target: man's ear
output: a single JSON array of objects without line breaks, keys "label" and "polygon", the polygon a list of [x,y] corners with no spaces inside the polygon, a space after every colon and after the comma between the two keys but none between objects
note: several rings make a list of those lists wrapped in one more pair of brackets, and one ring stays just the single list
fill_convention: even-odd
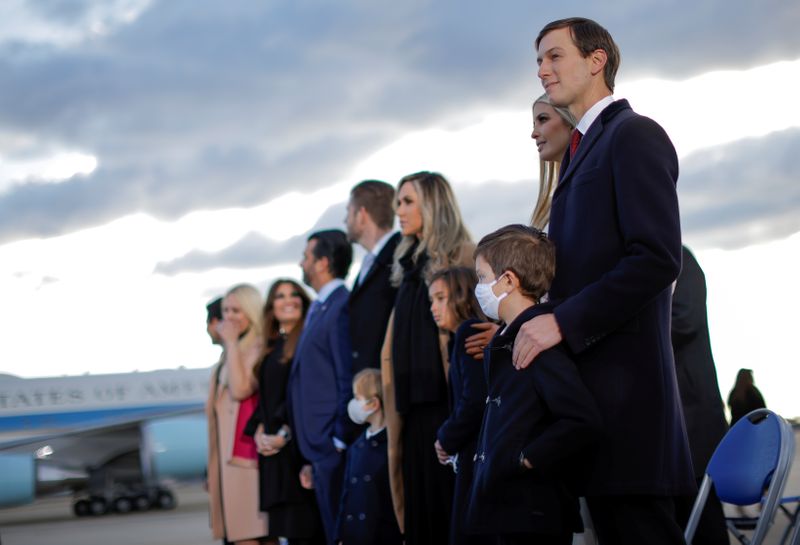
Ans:
[{"label": "man's ear", "polygon": [[369,218],[369,215],[367,211],[366,207],[363,206],[359,207],[359,208],[357,212],[362,214],[362,218]]},{"label": "man's ear", "polygon": [[607,62],[607,54],[605,50],[601,49],[597,49],[588,55],[591,61],[591,74],[596,75],[604,70],[604,68]]},{"label": "man's ear", "polygon": [[319,271],[331,273],[332,274],[329,257],[325,256],[318,259],[315,264],[319,266]]}]

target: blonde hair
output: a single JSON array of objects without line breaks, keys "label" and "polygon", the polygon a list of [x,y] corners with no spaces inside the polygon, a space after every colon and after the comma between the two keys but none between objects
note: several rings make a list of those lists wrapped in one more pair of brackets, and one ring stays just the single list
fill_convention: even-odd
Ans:
[{"label": "blonde hair", "polygon": [[367,399],[374,397],[378,397],[381,401],[383,400],[382,394],[381,371],[373,368],[366,368],[356,374],[353,379],[353,391]]},{"label": "blonde hair", "polygon": [[[463,222],[460,210],[450,184],[440,173],[423,171],[402,177],[397,187],[397,195],[404,183],[412,183],[417,193],[422,219],[422,232],[412,258],[415,263],[425,251],[430,259],[423,274],[426,279],[434,272],[446,268],[457,261],[463,244],[471,241],[471,237]],[[399,286],[402,281],[403,269],[400,260],[417,241],[416,234],[403,237],[395,252],[391,278],[393,286]]]},{"label": "blonde hair", "polygon": [[240,348],[245,349],[250,347],[255,343],[262,342],[263,336],[263,315],[264,301],[258,289],[249,284],[238,284],[231,288],[227,291],[225,297],[231,296],[235,296],[244,314],[250,322],[250,326],[246,333],[239,341]]},{"label": "blonde hair", "polygon": [[[543,230],[549,222],[552,202],[552,197],[558,182],[561,161],[546,161],[540,159],[539,190],[536,204],[531,216],[530,222],[531,226],[537,229]],[[577,122],[575,118],[567,108],[553,105],[546,93],[541,95],[533,102],[532,109],[538,103],[546,104],[552,107],[570,129],[576,128]]]}]

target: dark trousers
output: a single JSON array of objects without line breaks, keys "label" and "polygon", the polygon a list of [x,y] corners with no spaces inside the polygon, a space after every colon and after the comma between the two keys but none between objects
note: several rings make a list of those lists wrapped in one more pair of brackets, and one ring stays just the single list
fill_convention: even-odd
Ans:
[{"label": "dark trousers", "polygon": [[438,429],[447,417],[449,412],[446,401],[438,404],[414,405],[403,417],[402,443],[403,447],[403,477],[405,501],[405,544],[412,545],[447,544],[449,540],[449,535],[454,483],[454,474],[450,466],[444,466],[439,463],[435,453],[434,445]]},{"label": "dark trousers", "polygon": [[[701,515],[693,540],[693,545],[729,545],[730,541],[723,509],[721,503],[712,487]],[[681,497],[675,499],[677,520],[681,528],[685,529],[696,497]],[[698,479],[698,487],[702,480]]]},{"label": "dark trousers", "polygon": [[335,526],[342,492],[345,464],[345,458],[344,453],[335,452],[324,458],[312,463],[314,488],[326,538],[326,543],[333,544],[335,537]]},{"label": "dark trousers", "polygon": [[684,545],[683,531],[676,519],[675,502],[672,497],[639,495],[623,495],[619,496],[595,496],[586,498],[587,503],[599,545]]}]

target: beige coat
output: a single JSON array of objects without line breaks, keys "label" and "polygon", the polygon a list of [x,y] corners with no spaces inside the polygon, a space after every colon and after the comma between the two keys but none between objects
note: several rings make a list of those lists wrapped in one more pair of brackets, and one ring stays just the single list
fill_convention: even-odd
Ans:
[{"label": "beige coat", "polygon": [[[387,430],[387,448],[389,475],[391,494],[395,513],[401,532],[404,532],[404,490],[402,468],[402,416],[396,411],[392,351],[394,311],[389,320],[381,354],[381,370],[384,412],[385,422]],[[475,248],[474,244],[470,242],[463,245],[457,262],[452,266],[474,267],[473,253]],[[449,355],[448,350],[449,334],[440,330],[439,335],[439,343],[442,357],[443,369],[446,380],[449,376]]]},{"label": "beige coat", "polygon": [[[259,478],[256,460],[245,466],[238,460],[232,464],[233,441],[239,406],[239,402],[234,399],[224,379],[224,363],[222,361],[213,368],[210,384],[209,396],[206,406],[209,433],[208,458],[208,481],[210,516],[210,524],[214,540],[226,537],[230,542],[262,537],[268,535],[268,521],[267,514],[259,510]],[[218,373],[223,379],[217,382]]]}]

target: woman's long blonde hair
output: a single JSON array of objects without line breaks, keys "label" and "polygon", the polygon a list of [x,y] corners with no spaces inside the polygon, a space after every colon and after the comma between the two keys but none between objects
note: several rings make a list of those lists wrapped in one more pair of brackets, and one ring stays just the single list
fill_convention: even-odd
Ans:
[{"label": "woman's long blonde hair", "polygon": [[[537,202],[531,216],[530,222],[531,226],[542,231],[546,227],[549,222],[552,202],[552,197],[558,182],[561,161],[546,161],[540,159],[539,189]],[[550,100],[547,94],[543,94],[533,102],[532,109],[538,103],[543,103],[551,106],[571,129],[575,128],[577,124],[576,119],[568,109],[563,107],[553,105]]]},{"label": "woman's long blonde hair", "polygon": [[[422,253],[427,252],[429,261],[424,272],[426,279],[435,271],[448,267],[456,262],[462,250],[463,244],[471,241],[471,237],[463,222],[459,207],[449,182],[439,173],[424,171],[404,176],[397,185],[397,195],[404,183],[412,183],[417,193],[422,217],[422,232],[412,258],[415,263]],[[414,235],[403,237],[395,252],[391,278],[393,286],[399,286],[403,276],[403,269],[400,260],[414,244],[418,238]]]},{"label": "woman's long blonde hair", "polygon": [[255,343],[262,342],[263,334],[263,313],[264,301],[260,293],[257,288],[249,284],[238,284],[229,289],[225,296],[234,295],[242,309],[243,312],[250,322],[250,326],[246,333],[239,341],[239,345],[241,349],[246,349],[250,347]]}]

